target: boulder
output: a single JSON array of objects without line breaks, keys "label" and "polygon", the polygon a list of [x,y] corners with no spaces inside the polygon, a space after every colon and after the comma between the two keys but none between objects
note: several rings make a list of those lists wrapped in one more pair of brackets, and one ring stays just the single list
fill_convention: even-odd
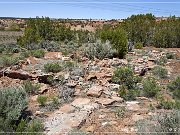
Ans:
[{"label": "boulder", "polygon": [[92,86],[89,90],[88,89],[87,96],[97,97],[97,98],[101,96],[103,89],[103,88],[104,87],[100,86],[94,85],[96,86]]},{"label": "boulder", "polygon": [[32,75],[31,76],[28,72],[21,70],[8,70],[4,72],[4,75],[14,79],[19,79],[23,80],[32,79],[33,78]]}]

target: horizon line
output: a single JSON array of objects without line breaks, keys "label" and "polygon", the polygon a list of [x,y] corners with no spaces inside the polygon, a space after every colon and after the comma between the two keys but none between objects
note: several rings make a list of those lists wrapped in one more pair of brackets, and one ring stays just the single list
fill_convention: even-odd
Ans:
[{"label": "horizon line", "polygon": [[40,2],[36,1],[38,2],[34,1],[35,2],[31,1],[33,2],[25,1],[22,2],[18,1],[9,2],[5,1],[4,1],[0,2],[0,3],[5,4],[31,4],[29,3],[34,4],[42,4],[40,3],[49,4],[54,4],[52,3],[57,4],[72,4],[70,3],[75,4],[121,4],[125,3],[134,4],[180,4],[180,2],[174,2],[176,1],[169,2],[163,1],[165,2],[156,2],[158,1],[154,2],[124,2],[126,1],[122,2],[79,2],[81,1],[77,2],[79,1],[75,2],[67,2],[63,1],[65,2],[54,1],[50,2],[52,1],[47,2],[49,1]]}]

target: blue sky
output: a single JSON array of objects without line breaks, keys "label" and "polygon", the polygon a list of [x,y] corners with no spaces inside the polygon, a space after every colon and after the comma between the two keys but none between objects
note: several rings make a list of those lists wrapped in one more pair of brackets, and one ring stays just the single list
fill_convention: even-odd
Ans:
[{"label": "blue sky", "polygon": [[180,16],[180,0],[145,0],[0,0],[0,16],[3,17],[26,17],[47,16],[53,18],[85,18],[90,19],[88,18],[97,19],[118,19],[127,18],[127,17],[132,15],[133,14],[148,13],[152,13],[156,16],[166,16],[173,15]]}]

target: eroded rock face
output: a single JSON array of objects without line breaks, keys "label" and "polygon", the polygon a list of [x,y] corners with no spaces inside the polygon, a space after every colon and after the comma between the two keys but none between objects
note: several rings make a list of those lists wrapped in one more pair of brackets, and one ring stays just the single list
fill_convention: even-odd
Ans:
[{"label": "eroded rock face", "polygon": [[61,134],[65,135],[72,130],[74,129],[72,128],[77,128],[77,129],[81,127],[82,125],[86,120],[93,110],[98,108],[98,105],[94,103],[90,103],[90,100],[85,98],[79,98],[75,100],[75,101],[68,105],[65,105],[62,107],[48,118],[49,119],[46,119],[45,123],[44,123],[46,131],[46,134],[51,135],[57,134]]},{"label": "eroded rock face", "polygon": [[90,113],[91,112],[83,111],[67,114],[68,113],[59,112],[61,111],[54,113],[54,116],[50,116],[46,122],[43,124],[45,124],[45,128],[47,132],[48,135],[60,134],[67,135],[69,131],[70,132],[73,128],[79,128],[84,122]]}]

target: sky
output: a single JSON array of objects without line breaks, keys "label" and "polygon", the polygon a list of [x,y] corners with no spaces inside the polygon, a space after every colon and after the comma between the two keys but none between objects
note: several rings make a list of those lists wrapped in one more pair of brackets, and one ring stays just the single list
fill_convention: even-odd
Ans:
[{"label": "sky", "polygon": [[156,16],[168,16],[173,15],[180,16],[180,0],[0,0],[0,17],[24,17],[26,18],[40,16],[38,17],[44,16],[52,18],[72,18],[77,19],[75,18],[82,19],[123,19],[129,17],[134,14],[140,14],[151,13]]}]

